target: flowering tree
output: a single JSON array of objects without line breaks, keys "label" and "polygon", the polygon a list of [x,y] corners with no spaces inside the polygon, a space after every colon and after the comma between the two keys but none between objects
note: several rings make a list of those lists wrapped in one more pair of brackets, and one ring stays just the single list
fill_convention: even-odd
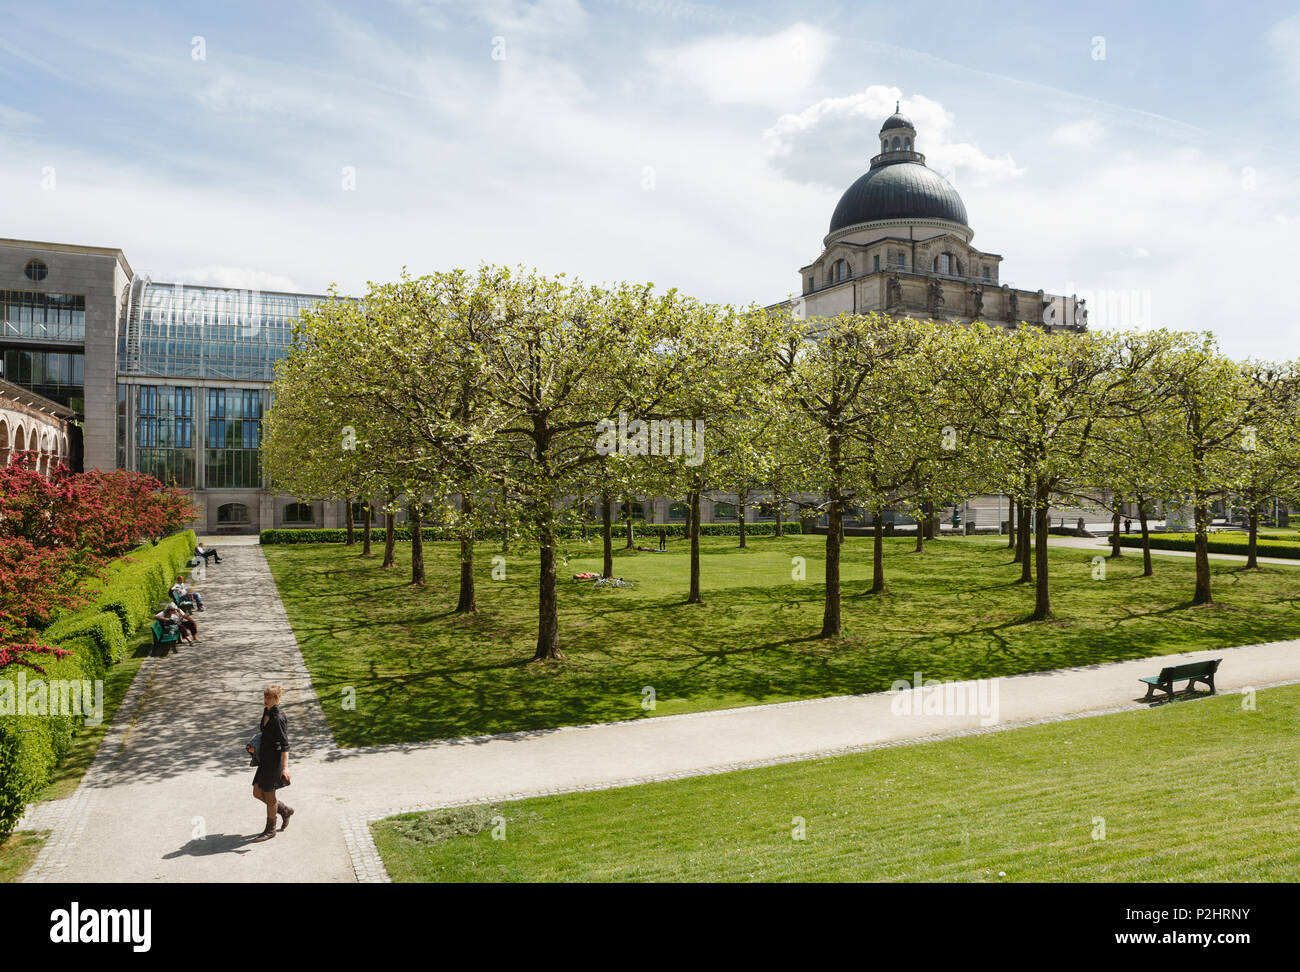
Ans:
[{"label": "flowering tree", "polygon": [[60,464],[46,477],[37,472],[33,453],[18,453],[0,472],[0,669],[14,663],[38,667],[24,656],[54,650],[35,641],[30,630],[47,626],[59,610],[77,607],[82,601],[82,583],[109,560],[126,552],[143,540],[157,538],[180,527],[196,516],[188,496],[147,476],[123,470],[74,473]]}]

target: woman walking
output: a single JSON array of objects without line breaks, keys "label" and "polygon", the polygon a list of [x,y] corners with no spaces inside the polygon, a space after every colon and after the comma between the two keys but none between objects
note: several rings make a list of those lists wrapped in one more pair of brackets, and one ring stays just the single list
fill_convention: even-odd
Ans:
[{"label": "woman walking", "polygon": [[255,751],[251,744],[246,748],[258,759],[258,768],[253,781],[253,797],[266,805],[267,813],[265,829],[252,842],[263,842],[276,836],[277,815],[282,819],[281,830],[287,829],[288,822],[295,810],[277,799],[278,790],[291,784],[287,765],[289,745],[287,737],[287,721],[279,705],[283,690],[281,685],[268,685],[264,691],[264,710],[260,725],[260,747]]}]

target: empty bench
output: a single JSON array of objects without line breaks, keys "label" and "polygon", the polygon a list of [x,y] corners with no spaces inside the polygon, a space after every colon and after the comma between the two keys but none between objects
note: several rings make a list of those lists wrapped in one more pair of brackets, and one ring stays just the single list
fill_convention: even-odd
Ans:
[{"label": "empty bench", "polygon": [[1191,663],[1163,668],[1158,676],[1140,678],[1147,686],[1147,694],[1142,701],[1151,701],[1156,691],[1163,691],[1171,700],[1174,696],[1174,683],[1178,681],[1188,681],[1186,692],[1196,694],[1195,687],[1196,682],[1203,682],[1209,687],[1211,695],[1216,694],[1214,677],[1221,659],[1212,659],[1207,661]]}]

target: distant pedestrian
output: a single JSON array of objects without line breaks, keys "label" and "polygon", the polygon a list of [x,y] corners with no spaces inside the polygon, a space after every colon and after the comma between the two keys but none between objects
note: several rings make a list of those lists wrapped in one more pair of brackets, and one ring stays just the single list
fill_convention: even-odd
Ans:
[{"label": "distant pedestrian", "polygon": [[662,524],[658,528],[658,548],[661,552],[666,549],[666,540],[667,536],[666,529]]},{"label": "distant pedestrian", "polygon": [[277,815],[282,821],[280,829],[285,830],[295,810],[278,799],[278,791],[290,785],[290,775],[288,769],[288,752],[287,721],[279,705],[283,692],[283,686],[276,684],[267,686],[264,691],[264,711],[261,718],[257,749],[250,743],[246,748],[254,757],[258,767],[253,783],[253,797],[266,806],[267,812],[265,829],[252,842],[263,842],[276,836]]},{"label": "distant pedestrian", "polygon": [[1125,518],[1125,533],[1132,533],[1132,522],[1131,518]]}]

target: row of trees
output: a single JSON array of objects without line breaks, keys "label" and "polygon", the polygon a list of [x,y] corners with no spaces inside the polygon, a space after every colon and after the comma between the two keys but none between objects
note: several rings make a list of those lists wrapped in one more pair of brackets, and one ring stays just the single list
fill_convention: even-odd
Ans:
[{"label": "row of trees", "polygon": [[56,650],[42,644],[38,634],[58,612],[84,604],[86,582],[100,574],[109,561],[121,556],[144,540],[160,538],[195,518],[196,512],[187,495],[148,476],[123,470],[74,473],[60,464],[46,476],[37,471],[35,453],[16,453],[0,471],[0,670],[13,663],[37,667],[34,656]]},{"label": "row of trees", "polygon": [[[603,512],[607,575],[613,508],[634,493],[685,497],[692,559],[686,602],[700,602],[699,515],[701,495],[712,488],[738,495],[741,512],[754,492],[817,494],[828,517],[822,637],[841,635],[839,567],[844,511],[856,505],[875,513],[873,591],[885,590],[882,512],[902,508],[924,519],[953,497],[995,492],[1013,497],[1022,580],[1035,584],[1034,619],[1052,617],[1047,546],[1049,504],[1086,499],[1120,512],[1120,503],[1137,504],[1146,535],[1146,513],[1158,504],[1190,504],[1197,528],[1195,603],[1211,600],[1206,537],[1213,502],[1228,495],[1243,497],[1253,512],[1269,497],[1300,492],[1294,435],[1299,418],[1296,368],[1232,362],[1218,351],[1210,335],[1167,332],[1049,334],[1038,328],[961,327],[867,314],[804,321],[783,309],[717,307],[647,285],[600,287],[488,266],[473,274],[457,271],[373,286],[364,301],[330,300],[303,315],[291,353],[279,365],[263,455],[274,487],[305,498],[348,499],[359,498],[386,497],[385,566],[393,563],[393,513],[404,502],[412,527],[412,581],[425,580],[420,525],[434,518],[461,538],[459,611],[474,611],[473,538],[488,525],[535,544],[539,560],[537,659],[555,658],[559,650],[556,571],[566,527],[596,498]],[[366,502],[363,536],[369,554],[370,505]]]}]

